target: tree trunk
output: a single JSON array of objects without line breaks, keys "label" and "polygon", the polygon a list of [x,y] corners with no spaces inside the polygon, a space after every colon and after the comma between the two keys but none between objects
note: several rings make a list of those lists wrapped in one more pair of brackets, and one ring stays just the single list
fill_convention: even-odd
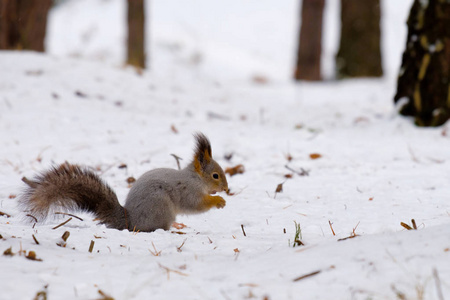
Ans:
[{"label": "tree trunk", "polygon": [[52,0],[0,0],[0,49],[18,50],[23,49],[43,52],[46,30],[48,12],[52,4]]},{"label": "tree trunk", "polygon": [[140,68],[145,68],[145,49],[144,45],[145,41],[145,23],[144,4],[144,0],[127,0],[128,11],[127,15],[128,23],[128,30],[127,53],[127,64]]},{"label": "tree trunk", "polygon": [[341,0],[341,33],[339,49],[336,58],[336,78],[359,77],[379,77],[383,75],[381,58],[380,43],[380,0]]},{"label": "tree trunk", "polygon": [[325,0],[302,0],[301,19],[301,27],[299,37],[299,45],[297,55],[297,61],[294,76],[295,80],[306,80],[317,81],[321,80],[321,57],[322,23]]},{"label": "tree trunk", "polygon": [[429,0],[425,5],[422,1],[414,0],[407,23],[408,27],[408,33],[406,47],[402,59],[402,64],[397,85],[397,92],[394,98],[396,104],[400,99],[404,100],[400,109],[400,113],[407,116],[414,116],[418,126],[440,126],[450,118],[450,1]]}]

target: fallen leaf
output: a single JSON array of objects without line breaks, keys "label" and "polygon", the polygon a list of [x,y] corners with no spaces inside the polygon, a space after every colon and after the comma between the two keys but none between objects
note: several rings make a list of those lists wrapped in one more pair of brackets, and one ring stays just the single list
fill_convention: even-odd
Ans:
[{"label": "fallen leaf", "polygon": [[269,82],[268,78],[262,75],[255,75],[252,77],[252,81],[255,83],[260,84],[267,84]]},{"label": "fallen leaf", "polygon": [[176,134],[180,133],[179,132],[177,128],[176,129],[175,125],[172,124],[171,127],[171,131]]},{"label": "fallen leaf", "polygon": [[42,259],[37,258],[36,255],[35,251],[29,251],[27,256],[24,257],[30,260],[38,261],[42,261]]},{"label": "fallen leaf", "polygon": [[75,90],[75,95],[82,98],[86,98],[88,96],[86,94],[78,90],[76,92]]},{"label": "fallen leaf", "polygon": [[225,173],[230,174],[228,175],[233,176],[237,174],[243,174],[245,171],[245,167],[241,164],[240,164],[233,167],[228,167],[225,169]]},{"label": "fallen leaf", "polygon": [[312,160],[318,159],[322,157],[322,155],[317,153],[312,153],[309,155],[311,159],[314,159]]},{"label": "fallen leaf", "polygon": [[283,183],[279,183],[281,184],[278,184],[276,189],[275,192],[278,193],[282,192],[283,190]]},{"label": "fallen leaf", "polygon": [[174,222],[172,223],[172,227],[173,227],[179,230],[187,227],[188,226],[182,223]]},{"label": "fallen leaf", "polygon": [[15,255],[12,251],[12,247],[11,247],[7,249],[3,252],[3,255],[7,256],[11,256]]}]

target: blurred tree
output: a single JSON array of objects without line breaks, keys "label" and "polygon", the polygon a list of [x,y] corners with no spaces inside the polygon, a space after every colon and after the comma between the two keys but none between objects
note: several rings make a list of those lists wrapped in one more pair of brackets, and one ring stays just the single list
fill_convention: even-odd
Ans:
[{"label": "blurred tree", "polygon": [[425,1],[414,0],[407,23],[408,31],[406,47],[402,58],[402,62],[397,85],[397,92],[394,98],[395,103],[401,101],[400,113],[407,116],[414,116],[418,126],[440,126],[450,118],[450,1],[434,0]]},{"label": "blurred tree", "polygon": [[127,6],[128,10],[127,14],[128,28],[127,53],[127,64],[140,68],[145,68],[145,49],[144,45],[145,39],[145,21],[144,4],[144,0],[127,0]]},{"label": "blurred tree", "polygon": [[380,6],[380,0],[341,0],[341,33],[339,49],[336,58],[336,78],[357,77],[379,77],[383,75],[381,58],[380,43],[380,17],[381,13]]},{"label": "blurred tree", "polygon": [[8,49],[12,50],[19,49],[33,50],[43,52],[44,50],[44,43],[46,31],[48,12],[52,4],[52,0],[0,0],[0,49]]},{"label": "blurred tree", "polygon": [[294,76],[295,80],[306,80],[317,81],[321,80],[321,52],[322,44],[321,46],[322,32],[322,23],[325,0],[302,0],[301,17],[301,26],[299,32],[299,43],[297,55],[297,61]]}]

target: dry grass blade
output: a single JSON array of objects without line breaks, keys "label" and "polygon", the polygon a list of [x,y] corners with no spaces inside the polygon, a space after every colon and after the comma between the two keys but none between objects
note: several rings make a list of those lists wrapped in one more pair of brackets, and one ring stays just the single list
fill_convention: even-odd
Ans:
[{"label": "dry grass blade", "polygon": [[412,230],[413,228],[407,224],[403,222],[401,222],[400,225],[406,229],[408,230]]},{"label": "dry grass blade", "polygon": [[244,229],[244,225],[242,224],[241,223],[241,228],[244,236],[246,237],[246,233]]},{"label": "dry grass blade", "polygon": [[333,236],[335,236],[335,233],[333,229],[331,221],[329,219],[329,225],[332,232]]},{"label": "dry grass blade", "polygon": [[37,224],[38,221],[36,217],[30,214],[28,214],[25,216],[32,218]]},{"label": "dry grass blade", "polygon": [[94,246],[95,243],[92,239],[90,243],[89,250],[87,250],[91,253],[92,253]]},{"label": "dry grass blade", "polygon": [[37,292],[35,298],[34,296],[33,300],[45,300],[49,299],[47,297],[47,289],[48,285],[44,286],[44,290]]},{"label": "dry grass blade", "polygon": [[181,170],[180,161],[181,160],[183,159],[175,154],[169,154],[175,158],[177,164],[178,170]]},{"label": "dry grass blade", "polygon": [[434,267],[433,272],[433,276],[435,280],[436,284],[436,286],[438,297],[439,300],[444,300],[444,298],[442,290],[441,283],[437,270]]},{"label": "dry grass blade", "polygon": [[[151,254],[155,256],[160,256],[162,251],[161,249],[161,251],[157,251],[157,250],[153,242],[152,243],[152,244],[154,251],[153,251],[149,249],[148,249]],[[181,248],[183,246],[180,246],[180,250]],[[184,242],[183,243],[184,245]]]},{"label": "dry grass blade", "polygon": [[171,269],[162,265],[159,263],[158,262],[159,267],[160,267],[165,270],[166,270],[167,274],[167,278],[169,281],[170,277],[170,272],[172,272],[179,275],[184,276],[188,276],[188,274],[182,272],[177,270]]},{"label": "dry grass blade", "polygon": [[309,176],[309,170],[306,170],[302,168],[300,168],[300,171],[297,171],[293,169],[287,165],[285,165],[285,168],[292,172],[293,172],[298,175],[301,176]]},{"label": "dry grass blade", "polygon": [[101,298],[96,299],[98,300],[114,300],[114,298],[109,295],[108,295],[101,290],[98,290],[98,292],[101,296]]},{"label": "dry grass blade", "polygon": [[413,226],[414,229],[417,230],[417,226],[414,218],[413,220],[412,218],[411,222]]},{"label": "dry grass blade", "polygon": [[62,234],[62,239],[65,243],[66,242],[70,235],[70,232],[69,231],[65,231],[63,235]]},{"label": "dry grass blade", "polygon": [[73,219],[72,218],[71,216],[69,219],[56,226],[52,228],[53,230],[65,225],[66,224]]},{"label": "dry grass blade", "polygon": [[184,240],[180,246],[178,248],[177,246],[177,251],[180,252],[182,252],[182,248],[184,245],[187,239],[184,239]]},{"label": "dry grass blade", "polygon": [[318,274],[322,271],[320,270],[316,271],[315,271],[301,276],[296,278],[293,280],[294,282],[302,280],[306,278],[308,278]]},{"label": "dry grass blade", "polygon": [[34,234],[32,234],[33,239],[36,244],[39,245],[39,243]]}]

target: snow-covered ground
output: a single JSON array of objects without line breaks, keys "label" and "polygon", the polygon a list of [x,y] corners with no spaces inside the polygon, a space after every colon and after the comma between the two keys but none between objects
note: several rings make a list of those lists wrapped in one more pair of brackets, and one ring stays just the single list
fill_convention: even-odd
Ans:
[{"label": "snow-covered ground", "polygon": [[[0,299],[33,299],[41,290],[51,299],[101,299],[100,291],[116,299],[445,299],[450,298],[450,133],[448,126],[430,129],[416,128],[410,120],[398,116],[392,103],[396,76],[406,33],[404,23],[412,1],[383,1],[383,50],[386,75],[383,79],[295,84],[289,81],[297,31],[298,1],[206,1],[151,1],[150,70],[139,75],[132,69],[123,67],[124,1],[76,0],[60,5],[51,12],[47,42],[48,54],[0,51],[0,211],[12,216],[0,216]],[[64,221],[66,217],[35,225],[25,222],[14,197],[23,187],[22,176],[30,177],[56,163],[68,161],[94,167],[116,191],[122,204],[129,189],[126,179],[157,167],[177,167],[171,152],[183,158],[182,164],[186,164],[192,155],[193,141],[192,132],[202,131],[211,139],[214,157],[224,168],[243,163],[246,173],[227,178],[234,196],[226,196],[227,207],[195,216],[179,216],[178,221],[187,225],[182,234],[161,230],[151,233],[135,233],[105,228],[87,214],[79,214],[85,221],[74,219],[58,229],[51,229]],[[337,1],[327,1],[324,71],[331,80],[332,56],[336,48]],[[302,246],[294,247],[295,222],[300,223]],[[399,222],[410,223],[414,218],[419,230],[406,231]],[[70,232],[66,247],[57,246],[65,230]],[[28,260],[21,251],[35,251],[38,261]],[[274,196],[275,188],[283,182],[283,192]],[[87,251],[92,239],[95,243],[93,253]],[[254,76],[266,79],[264,84],[255,82]],[[14,256],[2,255],[10,246]],[[309,157],[314,153],[322,155],[317,160]],[[300,177],[302,168],[309,174]]]}]

